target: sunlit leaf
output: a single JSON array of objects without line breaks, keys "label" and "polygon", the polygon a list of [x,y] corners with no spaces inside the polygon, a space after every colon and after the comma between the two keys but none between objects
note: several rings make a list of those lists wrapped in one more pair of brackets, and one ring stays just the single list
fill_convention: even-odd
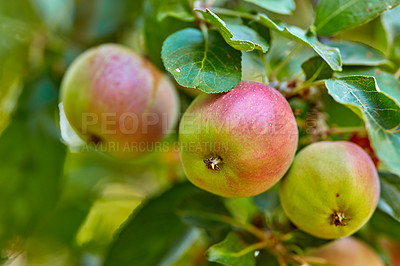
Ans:
[{"label": "sunlit leaf", "polygon": [[253,4],[270,11],[281,14],[286,14],[284,15],[290,14],[295,10],[296,6],[295,1],[293,0],[245,0],[245,1]]},{"label": "sunlit leaf", "polygon": [[329,93],[337,102],[344,104],[361,115],[365,121],[370,139],[379,159],[383,161],[391,170],[399,174],[400,170],[400,108],[397,102],[383,93],[377,90],[375,78],[364,76],[350,76],[326,81],[325,83]]},{"label": "sunlit leaf", "polygon": [[174,77],[181,86],[192,88],[197,88],[208,93],[216,93],[229,91],[241,81],[241,52],[230,47],[223,39],[217,31],[208,31],[207,41],[205,40],[201,31],[189,28],[178,32],[168,37],[163,46],[162,53],[162,57],[165,67]]},{"label": "sunlit leaf", "polygon": [[345,29],[349,29],[363,24],[371,20],[376,17],[384,11],[399,4],[400,0],[371,0],[367,1],[363,0],[320,0],[317,7],[315,20],[314,24],[317,32],[320,35],[329,35],[340,32]]},{"label": "sunlit leaf", "polygon": [[243,25],[229,24],[226,23],[214,13],[208,9],[205,11],[198,9],[195,10],[199,12],[204,16],[205,20],[206,19],[215,26],[229,45],[238,50],[251,51],[255,49],[259,50],[263,52],[267,52],[269,48],[268,42],[253,29]]}]

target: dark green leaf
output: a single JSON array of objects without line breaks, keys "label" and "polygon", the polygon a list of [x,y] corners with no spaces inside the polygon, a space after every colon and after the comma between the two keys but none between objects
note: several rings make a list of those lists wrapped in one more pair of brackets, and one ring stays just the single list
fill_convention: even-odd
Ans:
[{"label": "dark green leaf", "polygon": [[327,122],[329,126],[336,127],[363,127],[365,123],[360,117],[347,107],[343,104],[339,103],[330,95],[326,92],[322,92],[322,95],[321,95],[324,108],[324,111],[327,115]]},{"label": "dark green leaf", "polygon": [[209,228],[225,226],[224,219],[226,217],[230,217],[230,213],[226,208],[221,198],[212,194],[203,191],[199,191],[201,192],[191,194],[190,196],[186,197],[182,200],[178,206],[177,210],[178,214],[182,217],[183,221],[190,225],[205,228]]},{"label": "dark green leaf", "polygon": [[193,234],[186,225],[182,223],[179,217],[175,212],[177,205],[184,198],[194,193],[198,193],[199,189],[188,183],[184,183],[176,185],[169,190],[159,196],[149,200],[136,210],[135,210],[130,219],[124,226],[114,242],[111,246],[110,250],[105,260],[105,265],[145,265],[153,266],[161,263],[167,258],[177,245],[179,246],[184,239]]},{"label": "dark green leaf", "polygon": [[148,57],[154,64],[160,68],[164,68],[161,58],[161,52],[163,44],[167,37],[173,33],[188,27],[192,27],[192,23],[186,22],[169,15],[170,16],[164,16],[164,18],[161,22],[160,20],[160,16],[163,16],[160,12],[164,4],[165,0],[147,0],[143,2],[144,27],[144,31],[145,43]]},{"label": "dark green leaf", "polygon": [[367,225],[372,230],[374,238],[377,234],[383,235],[381,234],[388,236],[393,239],[400,241],[400,222],[393,217],[382,211],[378,208],[374,213]]},{"label": "dark green leaf", "polygon": [[195,10],[203,14],[204,18],[214,25],[228,44],[234,48],[238,50],[251,51],[255,49],[259,50],[263,52],[267,52],[269,48],[269,43],[253,29],[243,25],[229,24],[226,23],[211,11],[208,9],[205,11],[198,9]]},{"label": "dark green leaf", "polygon": [[339,48],[341,55],[343,65],[361,65],[374,66],[386,64],[389,62],[381,52],[371,47],[364,44],[345,41],[340,42],[330,42],[329,45],[335,47]]},{"label": "dark green leaf", "polygon": [[276,256],[277,255],[274,255],[266,249],[264,249],[260,251],[260,252],[256,257],[256,265],[259,266],[280,266],[279,262]]},{"label": "dark green leaf", "polygon": [[312,81],[331,78],[333,73],[332,69],[329,66],[321,57],[317,56],[310,58],[301,65],[302,68],[307,80],[311,82]]},{"label": "dark green leaf", "polygon": [[270,11],[281,14],[292,14],[296,7],[294,0],[245,0],[243,1],[251,3],[253,4]]},{"label": "dark green leaf", "polygon": [[170,36],[164,43],[162,51],[162,58],[166,68],[175,78],[182,87],[197,88],[207,93],[217,93],[229,91],[237,85],[241,80],[241,53],[228,45],[217,31],[208,31],[208,41],[204,40],[202,32],[196,29],[189,28],[178,32]]},{"label": "dark green leaf", "polygon": [[213,262],[217,262],[226,265],[233,265],[250,266],[255,265],[255,257],[253,249],[248,252],[240,252],[245,249],[247,245],[234,233],[229,233],[225,240],[220,243],[214,245],[210,247],[207,251],[206,255],[208,260]]},{"label": "dark green leaf", "polygon": [[306,233],[300,230],[294,230],[294,231],[290,233],[290,238],[283,243],[286,245],[295,245],[301,248],[302,249],[314,247],[318,247],[325,244],[329,242],[331,240],[321,239],[317,238]]},{"label": "dark green leaf", "polygon": [[370,139],[378,157],[392,170],[399,174],[400,170],[400,107],[394,100],[383,93],[377,90],[375,78],[364,76],[350,76],[332,80],[327,80],[325,83],[329,93],[337,102],[344,104],[361,116],[365,120]]},{"label": "dark green leaf", "polygon": [[300,28],[293,26],[287,26],[283,24],[278,25],[270,19],[264,14],[261,14],[256,17],[258,22],[281,34],[287,38],[312,48],[316,53],[322,57],[333,70],[338,71],[342,71],[341,64],[342,66],[341,59],[339,49],[325,45],[319,42],[315,34],[310,31],[306,31]]},{"label": "dark green leaf", "polygon": [[329,35],[364,24],[376,17],[384,11],[399,4],[400,0],[371,0],[367,1],[363,0],[320,0],[317,7],[315,20],[314,24],[317,32],[320,35]]},{"label": "dark green leaf", "polygon": [[380,172],[379,175],[381,183],[381,196],[379,204],[380,209],[392,216],[400,222],[400,177],[394,174],[386,172]]}]

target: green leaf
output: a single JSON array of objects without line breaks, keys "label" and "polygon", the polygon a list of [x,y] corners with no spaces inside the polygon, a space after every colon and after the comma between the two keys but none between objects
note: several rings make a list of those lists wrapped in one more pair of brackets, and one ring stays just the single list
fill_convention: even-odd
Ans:
[{"label": "green leaf", "polygon": [[184,87],[197,88],[207,93],[217,93],[229,91],[237,85],[241,80],[241,52],[230,47],[216,31],[208,31],[208,40],[204,40],[203,35],[200,30],[188,28],[175,33],[168,37],[163,46],[162,53],[162,59],[166,68],[174,77],[179,84]]},{"label": "green leaf", "polygon": [[206,256],[209,261],[216,262],[225,265],[233,265],[250,266],[255,265],[255,260],[254,251],[250,251],[245,253],[239,253],[246,248],[247,245],[234,233],[231,232],[226,238],[225,240],[220,243],[214,245],[210,247],[207,251]]},{"label": "green leaf", "polygon": [[18,109],[15,113],[9,125],[5,130],[0,138],[0,167],[1,171],[0,180],[0,246],[11,237],[25,237],[31,235],[36,227],[53,211],[57,203],[60,193],[65,153],[65,147],[59,140],[57,124],[54,120],[54,114],[56,109],[57,93],[55,86],[46,78],[36,81],[26,88],[20,99]]},{"label": "green leaf", "polygon": [[56,1],[50,0],[33,0],[33,2],[36,6],[39,14],[41,15],[42,19],[45,23],[47,28],[55,31],[59,30],[64,31],[69,31],[73,26],[74,10],[75,6],[74,0],[60,0]]},{"label": "green leaf", "polygon": [[376,66],[386,64],[390,62],[385,58],[384,54],[377,50],[371,47],[364,44],[353,42],[343,41],[341,42],[330,42],[329,45],[335,47],[337,47],[340,51],[343,65],[357,65]]},{"label": "green leaf", "polygon": [[226,226],[225,217],[230,217],[230,213],[225,206],[221,198],[212,194],[202,191],[197,192],[199,193],[194,193],[189,196],[184,198],[180,203],[177,208],[177,213],[181,216],[183,221],[189,225],[204,228],[209,228],[222,227]]},{"label": "green leaf", "polygon": [[176,248],[181,246],[193,233],[180,219],[175,210],[179,202],[184,198],[200,190],[188,183],[184,183],[176,185],[159,196],[149,200],[140,207],[136,209],[111,246],[104,265],[139,265],[148,266],[158,265],[164,262]]},{"label": "green leaf", "polygon": [[300,230],[296,229],[289,234],[289,238],[283,242],[286,245],[295,245],[301,248],[302,249],[321,246],[329,242],[331,240],[322,239],[312,236]]},{"label": "green leaf", "polygon": [[[144,17],[144,35],[146,48],[148,57],[154,64],[160,68],[164,67],[160,56],[163,44],[167,37],[173,33],[188,27],[192,27],[193,23],[188,22],[178,19],[173,16],[164,16],[164,18],[161,22],[159,19],[162,14],[160,16],[160,12],[166,0],[147,0],[143,2],[143,9],[142,13]],[[136,1],[129,1],[135,5]],[[136,6],[132,9],[135,10]]]},{"label": "green leaf", "polygon": [[190,22],[194,21],[195,17],[191,12],[187,1],[167,0],[165,0],[160,4],[157,16],[157,20],[160,22],[166,18],[168,17],[172,17],[183,21]]},{"label": "green leaf", "polygon": [[[81,42],[84,41],[89,43],[100,40],[104,41],[104,39],[114,35],[122,29],[124,25],[128,24],[134,16],[139,14],[135,11],[141,9],[143,0],[137,0],[133,1],[125,0],[112,1],[104,0],[86,0],[83,2],[77,2],[74,12],[74,18],[75,22],[78,27],[73,27],[74,33],[79,39]],[[57,15],[61,18],[61,14]]]},{"label": "green leaf", "polygon": [[312,48],[316,53],[322,57],[333,70],[338,71],[342,70],[341,64],[342,66],[341,59],[339,49],[325,45],[319,42],[315,34],[310,31],[306,31],[300,28],[293,26],[287,26],[283,24],[278,25],[270,19],[264,14],[259,14],[257,17],[257,21],[262,24],[279,33],[285,37]]},{"label": "green leaf", "polygon": [[260,250],[256,257],[256,265],[261,266],[267,265],[270,266],[280,266],[280,264],[278,260],[277,255],[266,249],[262,249],[264,250]]},{"label": "green leaf", "polygon": [[259,50],[263,52],[267,52],[269,48],[269,43],[253,29],[243,25],[229,24],[226,23],[220,18],[207,8],[206,11],[200,9],[196,9],[196,11],[201,13],[205,19],[214,25],[228,44],[234,48],[238,50],[251,51],[255,49]]},{"label": "green leaf", "polygon": [[373,19],[386,10],[399,4],[400,0],[371,0],[367,1],[363,0],[320,0],[317,7],[314,25],[316,29],[317,34],[322,35],[329,35],[361,25]]},{"label": "green leaf", "polygon": [[381,183],[381,195],[380,199],[379,204],[380,209],[384,211],[399,221],[400,221],[400,177],[394,174],[387,172],[380,172],[379,175]]},{"label": "green leaf", "polygon": [[400,19],[399,21],[400,13],[400,6],[397,7],[392,9],[385,12],[381,15],[381,21],[386,33],[389,49],[393,44],[395,39],[399,36],[400,36]]},{"label": "green leaf", "polygon": [[10,115],[14,110],[22,88],[22,78],[26,71],[29,57],[28,52],[29,46],[33,38],[33,34],[39,24],[39,19],[32,6],[28,0],[17,0],[15,1],[1,1],[0,4],[0,77],[0,134],[8,124]]},{"label": "green leaf", "polygon": [[390,55],[389,55],[392,61],[393,61],[398,65],[400,66],[400,35],[398,35],[395,39],[393,43],[393,46],[390,52]]},{"label": "green leaf", "polygon": [[[272,70],[279,66],[284,59],[295,49],[297,49],[298,43],[294,41],[289,40],[278,33],[274,31],[272,37],[273,41],[271,44],[270,51],[265,55]],[[315,55],[314,50],[306,46],[302,46],[300,50],[294,55],[282,69],[278,74],[277,77],[280,80],[284,79],[288,77],[293,77],[301,74],[302,72],[301,64],[309,58]]]},{"label": "green leaf", "polygon": [[360,76],[350,76],[332,80],[327,80],[325,83],[329,93],[337,102],[344,104],[357,113],[360,114],[366,123],[366,127],[373,146],[380,160],[384,162],[391,170],[398,174],[400,173],[400,107],[395,101],[384,93],[378,91],[374,77]]},{"label": "green leaf", "polygon": [[271,213],[277,208],[280,206],[279,189],[279,187],[280,186],[276,185],[264,192],[254,197],[254,201],[257,207],[261,210],[266,212]]},{"label": "green leaf", "polygon": [[367,225],[370,228],[373,233],[374,238],[377,234],[381,235],[385,235],[389,237],[398,241],[400,241],[400,222],[392,216],[382,211],[378,208],[374,213],[369,222]]},{"label": "green leaf", "polygon": [[257,212],[257,208],[252,197],[246,197],[244,198],[228,198],[224,200],[225,205],[235,220],[240,221],[246,223],[250,223]]},{"label": "green leaf", "polygon": [[379,86],[380,90],[384,92],[400,103],[400,81],[395,78],[393,74],[384,71],[378,68],[356,68],[352,69],[346,69],[342,72],[336,74],[339,76],[357,75],[374,76]]},{"label": "green leaf", "polygon": [[311,82],[312,81],[331,78],[333,74],[332,70],[329,66],[322,58],[318,56],[315,56],[310,58],[301,65],[302,68],[307,80]]},{"label": "green leaf", "polygon": [[245,0],[243,1],[248,2],[258,6],[262,8],[276,13],[288,15],[288,14],[292,14],[296,7],[294,0]]}]

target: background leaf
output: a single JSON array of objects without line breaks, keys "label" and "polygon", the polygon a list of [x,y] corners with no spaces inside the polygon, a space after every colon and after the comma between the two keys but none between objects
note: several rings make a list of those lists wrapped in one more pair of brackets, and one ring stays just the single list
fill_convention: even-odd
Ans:
[{"label": "background leaf", "polygon": [[163,45],[162,58],[166,68],[174,77],[181,86],[192,88],[197,88],[207,93],[217,93],[229,91],[241,81],[241,53],[228,45],[216,31],[209,31],[207,44],[205,41],[201,32],[196,29],[185,29],[169,36]]},{"label": "background leaf", "polygon": [[399,6],[394,8],[383,13],[381,17],[382,24],[385,30],[389,47],[393,45],[394,40],[400,35],[400,22],[399,18],[400,14],[400,8]]},{"label": "background leaf", "polygon": [[296,7],[296,5],[295,1],[291,0],[243,0],[246,2],[251,3],[265,9],[276,13],[288,15],[288,14],[292,14]]},{"label": "background leaf", "polygon": [[0,181],[0,247],[12,237],[23,237],[30,236],[40,221],[46,218],[54,209],[60,194],[65,152],[65,147],[59,140],[56,123],[53,118],[57,106],[55,102],[57,95],[52,83],[48,79],[44,78],[38,80],[27,87],[19,102],[19,107],[13,117],[12,121],[6,129],[0,139],[0,166],[1,170]]},{"label": "background leaf", "polygon": [[195,20],[195,17],[191,12],[188,2],[183,0],[179,1],[175,0],[165,0],[160,3],[160,4],[157,16],[158,21],[162,22],[161,21],[168,17],[172,17],[181,20],[188,22],[191,22]]},{"label": "background leaf", "polygon": [[400,107],[394,100],[383,93],[377,91],[375,79],[373,77],[359,76],[350,76],[332,80],[327,80],[325,83],[329,93],[337,102],[344,104],[349,107],[357,113],[361,114],[366,123],[369,136],[379,159],[383,161],[393,172],[400,173],[400,166],[398,163],[400,160],[400,133],[399,129],[400,113]]},{"label": "background leaf", "polygon": [[379,204],[380,209],[392,216],[400,222],[400,177],[396,175],[392,174],[388,172],[380,172],[379,175],[381,183],[381,196]]},{"label": "background leaf", "polygon": [[317,7],[316,12],[314,25],[316,29],[317,34],[322,35],[329,35],[337,33],[345,29],[349,29],[363,24],[371,20],[376,17],[384,11],[390,8],[394,7],[400,3],[400,0],[371,0],[367,1],[361,0],[320,0]]},{"label": "background leaf", "polygon": [[178,203],[185,197],[199,191],[197,188],[190,184],[185,183],[176,186],[143,204],[139,209],[135,211],[130,219],[125,225],[112,245],[105,261],[105,265],[155,265],[161,263],[168,258],[168,255],[188,237],[191,237],[193,233],[180,219],[175,212]]},{"label": "background leaf", "polygon": [[300,28],[293,26],[287,26],[283,24],[278,25],[270,19],[264,14],[262,14],[257,16],[257,21],[262,24],[277,32],[287,38],[312,48],[316,53],[322,57],[333,70],[338,71],[342,70],[341,66],[342,64],[339,50],[336,48],[330,47],[319,42],[317,38],[313,33],[309,31],[307,32]]},{"label": "background leaf", "polygon": [[[185,22],[172,16],[164,16],[164,19],[160,21],[160,13],[164,4],[165,0],[147,0],[143,2],[143,11],[142,13],[144,17],[144,36],[147,55],[148,57],[158,68],[163,69],[164,67],[163,63],[161,59],[161,52],[163,43],[167,38],[171,34],[188,27],[192,27],[192,24],[188,22]],[[181,1],[177,0],[175,2],[181,3]]]},{"label": "background leaf", "polygon": [[27,66],[29,62],[28,57],[29,47],[33,39],[35,32],[40,24],[39,18],[30,2],[26,0],[17,0],[12,2],[4,1],[0,3],[0,88],[0,134],[8,124],[9,118],[15,107],[22,88],[22,79],[27,70]]},{"label": "background leaf", "polygon": [[310,58],[301,65],[301,66],[306,77],[305,79],[311,81],[312,81],[331,78],[333,74],[332,70],[329,66],[322,58],[318,56],[315,56]]},{"label": "background leaf", "polygon": [[388,64],[389,62],[385,57],[383,53],[373,48],[363,44],[359,43],[344,41],[339,42],[330,42],[329,45],[335,47],[337,47],[340,51],[343,65],[362,65],[375,66],[379,65]]}]

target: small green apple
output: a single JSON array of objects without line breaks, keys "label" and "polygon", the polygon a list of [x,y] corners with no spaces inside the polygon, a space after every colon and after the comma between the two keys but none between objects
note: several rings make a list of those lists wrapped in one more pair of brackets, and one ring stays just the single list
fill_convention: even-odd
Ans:
[{"label": "small green apple", "polygon": [[287,175],[282,179],[280,187],[280,197],[282,206],[289,219],[300,229],[312,235],[322,238],[328,239],[344,237],[352,234],[361,228],[369,219],[376,208],[380,192],[380,185],[377,171],[372,160],[364,150],[356,144],[345,141],[332,142],[327,141],[311,144],[297,154]]}]

